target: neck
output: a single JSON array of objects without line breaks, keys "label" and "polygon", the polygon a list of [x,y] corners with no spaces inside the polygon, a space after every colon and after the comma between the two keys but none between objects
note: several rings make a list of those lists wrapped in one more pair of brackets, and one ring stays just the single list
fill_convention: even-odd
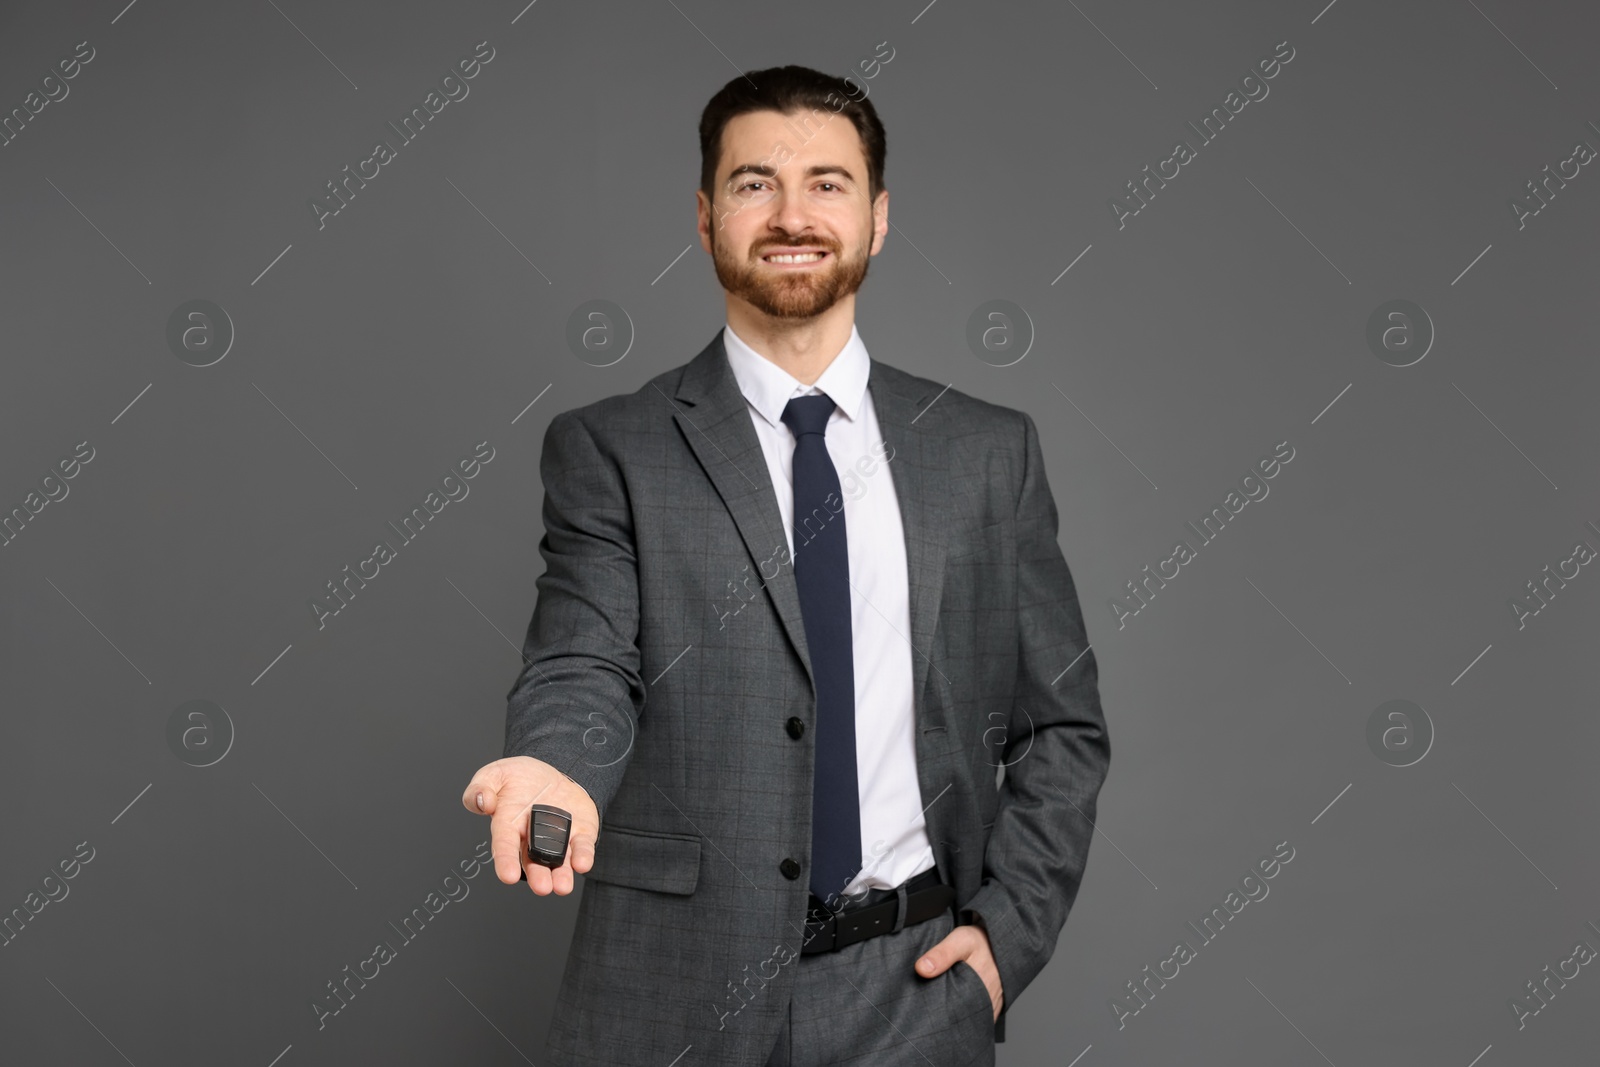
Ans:
[{"label": "neck", "polygon": [[741,298],[727,294],[727,320],[734,332],[756,352],[788,373],[803,384],[811,385],[818,379],[849,341],[854,323],[854,293],[847,296],[819,315],[806,319],[785,319],[772,317]]}]

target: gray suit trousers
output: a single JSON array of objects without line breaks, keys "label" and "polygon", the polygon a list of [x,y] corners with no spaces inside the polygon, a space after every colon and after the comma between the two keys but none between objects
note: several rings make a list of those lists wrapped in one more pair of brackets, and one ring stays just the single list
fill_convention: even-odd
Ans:
[{"label": "gray suit trousers", "polygon": [[993,1067],[995,1060],[993,1007],[981,977],[962,960],[930,980],[914,972],[916,960],[952,931],[954,919],[949,909],[935,918],[826,953],[799,956],[787,965],[796,969],[793,995],[767,1067],[830,1067],[844,1064],[865,1067]]}]

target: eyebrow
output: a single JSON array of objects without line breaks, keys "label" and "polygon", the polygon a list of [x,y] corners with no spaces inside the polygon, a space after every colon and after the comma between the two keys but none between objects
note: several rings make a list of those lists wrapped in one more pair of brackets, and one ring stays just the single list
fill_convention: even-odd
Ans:
[{"label": "eyebrow", "polygon": [[[835,164],[817,164],[809,167],[804,171],[802,177],[807,179],[827,174],[838,174],[853,184],[857,181],[854,176],[846,167]],[[730,183],[736,178],[745,174],[753,174],[772,179],[777,177],[777,168],[764,164],[744,164],[732,170],[726,179],[726,183]]]}]

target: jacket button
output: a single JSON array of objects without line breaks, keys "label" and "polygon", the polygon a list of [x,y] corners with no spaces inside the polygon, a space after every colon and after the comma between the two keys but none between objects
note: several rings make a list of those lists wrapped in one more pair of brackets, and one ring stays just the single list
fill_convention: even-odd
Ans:
[{"label": "jacket button", "polygon": [[800,739],[803,735],[805,728],[804,721],[798,717],[790,717],[787,722],[786,727],[789,736],[794,739]]},{"label": "jacket button", "polygon": [[788,880],[796,880],[801,872],[801,867],[799,863],[792,858],[785,858],[780,864],[780,871]]}]

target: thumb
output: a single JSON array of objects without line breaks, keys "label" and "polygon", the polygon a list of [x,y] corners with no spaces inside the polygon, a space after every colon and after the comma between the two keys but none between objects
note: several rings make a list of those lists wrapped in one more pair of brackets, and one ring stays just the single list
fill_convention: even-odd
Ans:
[{"label": "thumb", "polygon": [[942,973],[964,956],[956,945],[958,926],[916,960],[916,971],[924,977],[933,977]]},{"label": "thumb", "polygon": [[504,783],[503,777],[492,765],[479,770],[462,794],[461,802],[468,811],[479,814],[493,815],[496,811],[499,792]]}]

